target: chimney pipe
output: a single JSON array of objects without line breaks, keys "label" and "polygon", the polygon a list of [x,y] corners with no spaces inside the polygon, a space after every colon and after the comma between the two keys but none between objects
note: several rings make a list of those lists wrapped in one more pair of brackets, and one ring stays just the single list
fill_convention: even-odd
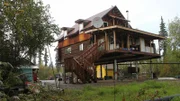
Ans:
[{"label": "chimney pipe", "polygon": [[126,10],[127,16],[127,20],[129,20],[129,12],[130,11]]},{"label": "chimney pipe", "polygon": [[127,16],[127,26],[125,27],[129,27],[128,20],[129,22],[129,12],[130,11],[126,10]]}]

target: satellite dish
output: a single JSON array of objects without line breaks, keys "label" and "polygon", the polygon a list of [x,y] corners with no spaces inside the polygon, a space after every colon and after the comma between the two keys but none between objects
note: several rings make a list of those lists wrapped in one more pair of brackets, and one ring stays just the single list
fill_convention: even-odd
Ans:
[{"label": "satellite dish", "polygon": [[95,17],[92,22],[93,26],[96,28],[100,28],[103,24],[103,20],[99,17]]}]

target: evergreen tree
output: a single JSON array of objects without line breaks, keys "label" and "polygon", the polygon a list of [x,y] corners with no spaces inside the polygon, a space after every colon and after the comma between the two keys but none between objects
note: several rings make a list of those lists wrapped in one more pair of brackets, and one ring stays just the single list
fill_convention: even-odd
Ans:
[{"label": "evergreen tree", "polygon": [[[160,35],[167,38],[168,36],[168,34],[166,30],[165,24],[161,15],[161,19],[160,28],[159,35]],[[167,44],[166,40],[161,40],[160,43],[159,49],[162,50],[163,50],[163,56],[165,56],[166,52],[166,48]]]}]

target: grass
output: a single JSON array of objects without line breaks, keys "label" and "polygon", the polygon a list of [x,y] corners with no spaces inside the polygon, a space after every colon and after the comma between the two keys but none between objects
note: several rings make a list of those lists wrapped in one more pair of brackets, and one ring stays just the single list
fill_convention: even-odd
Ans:
[{"label": "grass", "polygon": [[[116,100],[117,101],[142,101],[144,100],[157,98],[167,96],[178,94],[180,94],[180,86],[179,88],[180,82],[178,81],[157,81],[149,80],[151,81],[146,81],[142,83],[136,82],[134,82],[126,84],[116,84],[115,89],[113,85],[111,86],[94,86],[94,87],[90,85],[85,86],[83,89],[79,89],[73,90],[75,89],[69,89],[65,90],[65,94],[61,96],[65,101],[114,101],[114,97]],[[177,97],[174,101],[175,101],[180,98]],[[123,100],[124,99],[126,100]]]}]

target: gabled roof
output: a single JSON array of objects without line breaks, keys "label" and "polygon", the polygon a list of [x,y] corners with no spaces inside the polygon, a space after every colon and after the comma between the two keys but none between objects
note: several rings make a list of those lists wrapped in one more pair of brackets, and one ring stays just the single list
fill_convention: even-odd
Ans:
[{"label": "gabled roof", "polygon": [[95,17],[99,17],[102,18],[103,17],[113,9],[117,6],[114,6],[110,8],[99,13],[92,16],[88,18],[87,19],[87,20],[91,20],[92,21]]},{"label": "gabled roof", "polygon": [[[117,9],[117,14],[118,12],[121,17],[122,17],[121,20],[127,21],[129,21],[125,19],[125,18],[116,6],[113,6],[103,11],[88,18],[84,20],[85,19],[79,19],[75,21],[76,24],[70,28],[72,29],[68,31],[67,36],[68,37],[74,35],[79,34],[79,24],[77,23],[82,23],[82,21],[85,25],[83,30],[87,30],[88,29],[93,28],[92,22],[95,17],[100,17],[101,18],[105,17],[108,13],[114,9]],[[63,34],[62,36],[57,39],[57,40],[61,40],[63,38]],[[129,24],[130,28],[131,28],[131,27]],[[65,28],[67,28],[66,26]]]},{"label": "gabled roof", "polygon": [[[112,10],[113,9],[118,7],[114,6],[101,12],[90,17],[86,19],[85,20],[85,21],[89,21],[89,23],[84,27],[85,29],[91,27],[92,25],[92,21],[95,17],[99,17],[102,18]],[[74,28],[74,30],[72,30],[72,31],[68,33],[68,36],[72,35],[76,33],[78,33],[79,30],[77,22],[72,28]],[[81,20],[82,20],[82,19],[81,18]]]}]

